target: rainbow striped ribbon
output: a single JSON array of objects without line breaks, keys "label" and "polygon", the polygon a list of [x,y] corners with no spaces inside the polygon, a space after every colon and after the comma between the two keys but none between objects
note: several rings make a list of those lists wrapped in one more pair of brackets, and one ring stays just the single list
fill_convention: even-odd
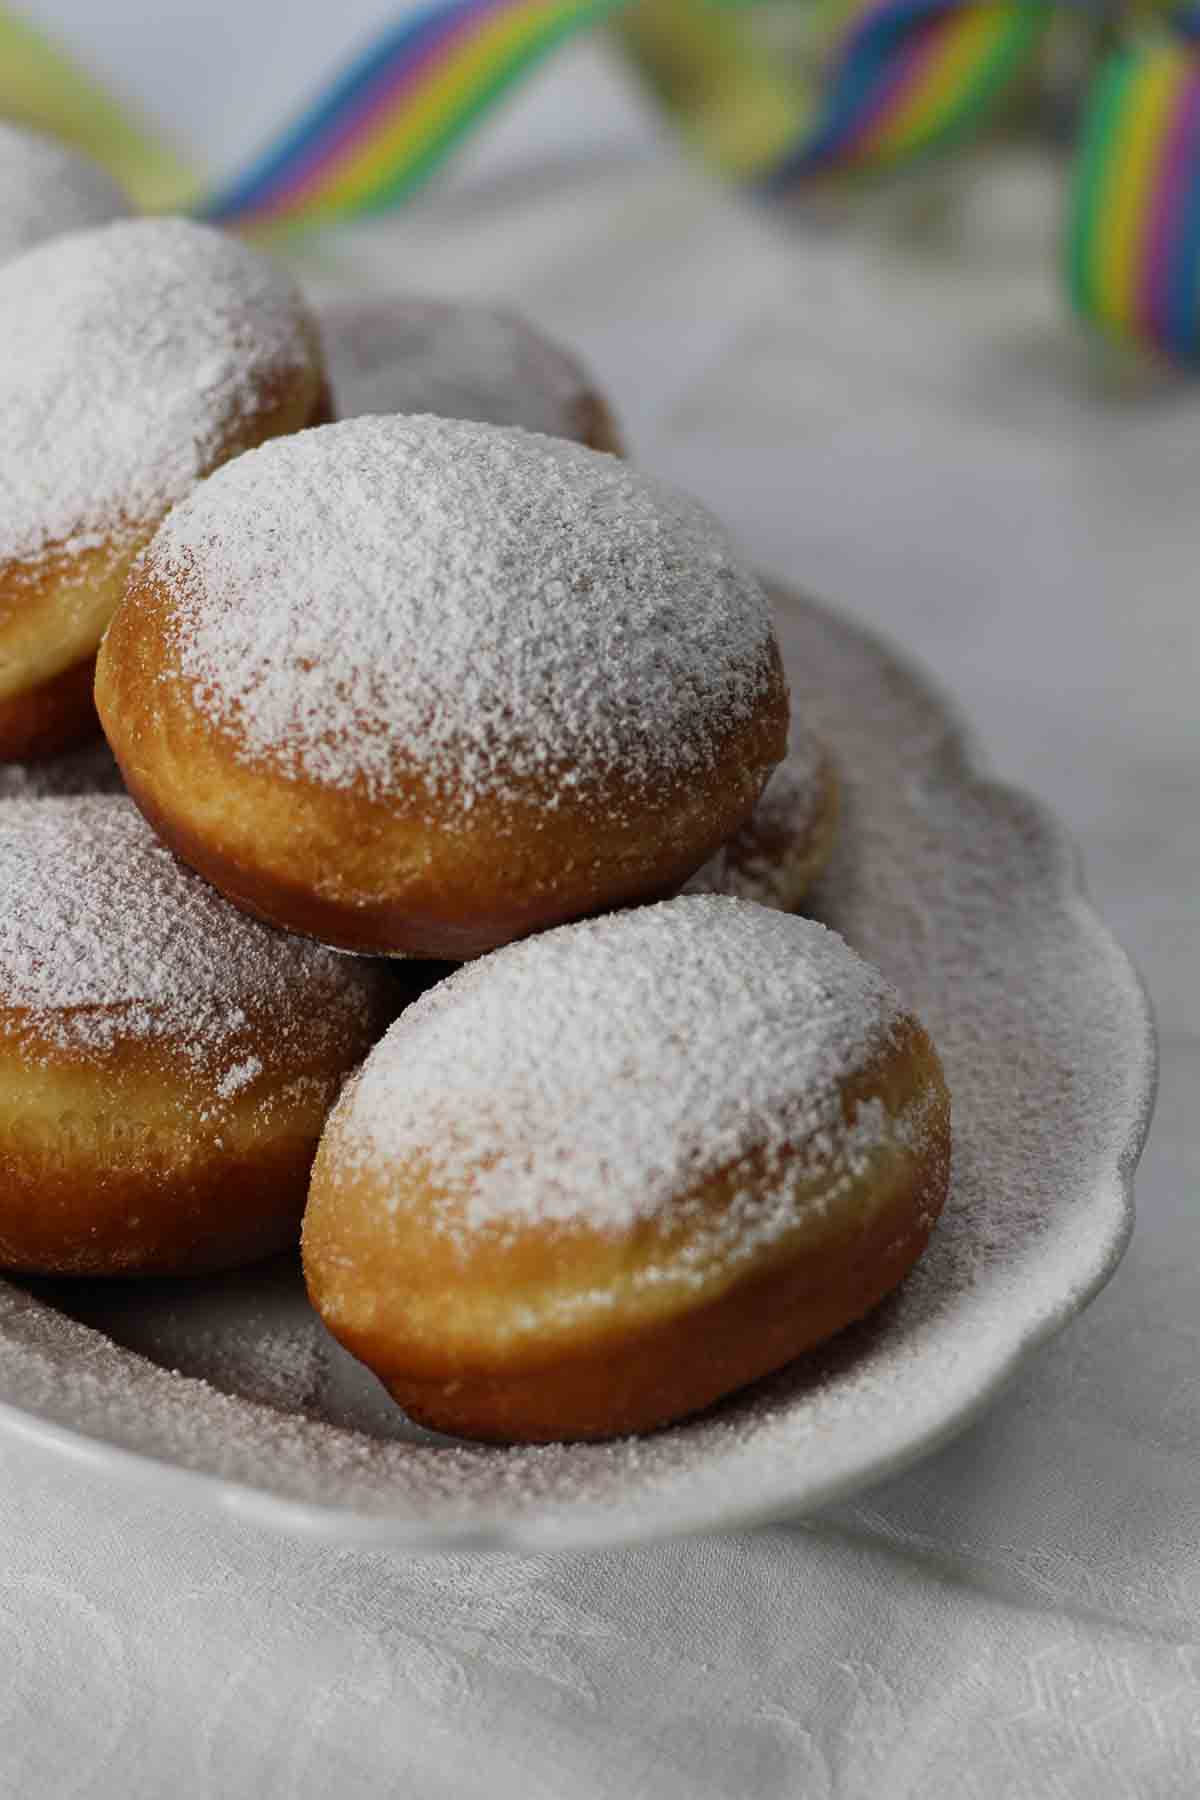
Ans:
[{"label": "rainbow striped ribbon", "polygon": [[876,0],[863,4],[848,7],[845,33],[834,57],[816,122],[769,173],[768,186],[780,189],[819,173],[881,170],[954,145],[979,128],[1012,81],[1026,66],[1050,20],[1052,10],[1041,0]]},{"label": "rainbow striped ribbon", "polygon": [[[829,24],[832,49],[826,79],[805,87],[756,50],[731,13],[698,0],[430,0],[425,9],[380,37],[239,177],[192,208],[206,218],[243,229],[313,226],[382,210],[412,192],[518,77],[570,35],[611,20],[645,78],[725,175],[777,192],[821,177],[879,171],[959,144],[986,121],[1030,63],[1057,8],[1070,5],[1087,17],[1089,0],[816,0]],[[1108,59],[1090,97],[1070,202],[1065,269],[1072,302],[1086,320],[1180,360],[1200,361],[1200,0],[1191,0],[1171,15],[1171,32],[1128,43]],[[57,129],[112,164],[148,206],[180,205],[188,175],[181,161],[0,4],[0,112]],[[1090,0],[1098,24],[1163,22],[1164,0]]]},{"label": "rainbow striped ribbon", "polygon": [[201,205],[200,213],[214,222],[268,224],[301,219],[309,225],[384,210],[412,192],[507,88],[565,37],[602,21],[627,0],[443,0],[379,38],[252,167]]},{"label": "rainbow striped ribbon", "polygon": [[647,77],[725,174],[776,189],[824,172],[885,168],[960,140],[981,124],[1010,81],[1025,65],[1050,15],[1046,0],[833,0],[841,43],[826,87],[812,92],[787,83],[747,43],[739,25],[701,0],[441,0],[379,39],[246,172],[203,204],[203,217],[240,226],[321,223],[384,209],[414,190],[515,78],[566,37],[613,17]]},{"label": "rainbow striped ribbon", "polygon": [[[1024,66],[1050,11],[1049,0],[816,0],[836,41],[828,83],[799,83],[756,49],[739,18],[705,0],[429,0],[429,5],[373,41],[246,170],[193,208],[206,219],[246,229],[318,225],[382,210],[415,190],[506,90],[562,40],[613,18],[636,66],[717,168],[733,179],[779,188],[823,173],[879,169],[958,141],[981,123],[1008,82]],[[74,138],[94,150],[107,141],[142,195],[163,194],[162,171],[170,171],[165,190],[178,205],[180,162],[128,126],[96,86],[0,6],[0,99],[11,112],[21,84],[10,76],[15,61],[59,129],[74,104]]]},{"label": "rainbow striped ribbon", "polygon": [[1108,61],[1095,88],[1083,132],[1070,205],[1066,263],[1068,291],[1079,314],[1114,335],[1150,345],[1173,359],[1188,361],[1200,358],[1200,55],[1191,44],[1164,40],[1119,50]]}]

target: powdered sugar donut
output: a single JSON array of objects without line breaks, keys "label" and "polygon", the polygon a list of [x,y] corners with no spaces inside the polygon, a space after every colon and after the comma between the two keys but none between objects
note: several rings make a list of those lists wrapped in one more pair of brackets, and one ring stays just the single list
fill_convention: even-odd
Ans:
[{"label": "powdered sugar donut", "polygon": [[127,215],[132,211],[128,198],[115,180],[89,158],[51,137],[0,121],[0,261],[4,261],[54,236],[108,223]]},{"label": "powdered sugar donut", "polygon": [[19,1271],[68,1274],[192,1273],[232,1266],[278,1250],[296,1239],[310,1165],[324,1118],[342,1082],[396,1010],[380,972],[250,921],[175,861],[125,798],[90,796],[0,806],[0,1239],[0,1266]]},{"label": "powdered sugar donut", "polygon": [[775,769],[749,821],[684,885],[685,894],[722,894],[789,911],[795,910],[826,865],[836,836],[840,791],[831,754],[812,733],[802,728],[794,734],[787,758]]},{"label": "powdered sugar donut", "polygon": [[346,949],[460,960],[564,919],[672,892],[747,819],[787,742],[787,696],[767,598],[707,511],[610,457],[545,437],[445,419],[358,418],[270,444],[230,464],[172,512],[137,567],[99,658],[96,702],[132,796],[179,854],[247,910]]},{"label": "powdered sugar donut", "polygon": [[515,315],[499,308],[412,296],[375,296],[335,299],[317,308],[338,418],[387,413],[427,414],[521,428],[572,440],[598,450],[619,452],[620,446],[611,411],[576,358]]},{"label": "powdered sugar donut", "polygon": [[773,1369],[868,1311],[901,1279],[924,1248],[948,1189],[949,1105],[939,1061],[926,1033],[886,981],[830,931],[810,921],[719,896],[686,898],[556,930],[501,951],[458,973],[407,1010],[371,1055],[332,1113],[317,1155],[302,1239],[309,1292],[329,1331],[379,1375],[406,1411],[439,1429],[494,1441],[587,1438],[647,1429],[692,1412]]},{"label": "powdered sugar donut", "polygon": [[94,653],[122,591],[129,563],[169,507],[225,459],[280,432],[295,430],[321,415],[326,403],[317,335],[290,277],[257,252],[216,231],[179,219],[129,221],[56,239],[0,267],[0,681],[0,761],[52,754],[96,729],[91,690]]}]

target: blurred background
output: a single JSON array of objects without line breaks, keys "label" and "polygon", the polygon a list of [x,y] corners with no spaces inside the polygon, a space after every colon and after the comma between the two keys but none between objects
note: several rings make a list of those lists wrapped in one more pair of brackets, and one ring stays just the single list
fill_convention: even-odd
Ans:
[{"label": "blurred background", "polygon": [[[197,0],[164,0],[151,10],[138,0],[27,0],[12,11],[53,39],[108,88],[149,119],[210,182],[218,183],[238,170],[362,48],[382,32],[422,10],[407,0]],[[441,181],[457,184],[543,170],[547,161],[649,155],[666,133],[661,117],[633,78],[607,35],[597,32],[561,48],[521,82],[519,92],[485,119],[443,172]]]},{"label": "blurred background", "polygon": [[[387,0],[274,4],[269,0],[169,0],[149,17],[136,0],[29,0],[16,10],[0,6],[0,113],[58,129],[115,166],[147,205],[197,206],[237,229],[288,228],[287,249],[360,216],[484,195],[516,209],[564,184],[581,191],[616,170],[632,204],[637,181],[685,160],[715,206],[736,195],[759,227],[861,235],[888,245],[897,259],[941,260],[980,288],[1034,280],[1120,344],[1134,343],[1178,364],[1199,359],[1197,287],[1200,242],[1200,61],[1183,14],[1156,0],[784,0],[428,0],[424,7]],[[1171,317],[1142,303],[1164,271],[1191,296]],[[324,186],[277,195],[318,154],[332,156]],[[407,220],[394,211],[392,244],[407,235]]]},{"label": "blurred background", "polygon": [[[1112,673],[1151,660],[1157,701],[1138,732],[1191,731],[1192,634],[1174,596],[1193,585],[1193,386],[1176,364],[1079,326],[1063,286],[1072,161],[1095,71],[1119,40],[1108,27],[1146,8],[1055,9],[1038,0],[779,0],[730,10],[710,0],[641,0],[615,23],[563,34],[561,42],[475,120],[454,153],[392,211],[281,241],[312,287],[399,289],[509,302],[584,354],[639,460],[701,495],[735,527],[759,564],[896,633],[965,695],[985,737],[1003,741],[1011,772],[1055,793],[1136,701]],[[242,172],[362,51],[417,10],[384,0],[174,0],[26,0],[0,17],[26,22],[191,165],[197,195]],[[755,175],[772,162],[753,134],[776,103],[758,63],[750,81],[725,84],[720,50],[697,53],[688,32],[744,20],[769,69],[801,87],[814,19],[855,24],[878,15],[889,30],[869,77],[912,42],[936,71],[942,26],[1013,30],[1018,78],[945,155],[897,161],[878,181],[793,184],[767,197]],[[1144,150],[1146,105],[1162,123],[1164,91],[1152,38],[1147,105],[1135,83],[1121,120]],[[1178,45],[1167,72],[1200,131],[1197,76]],[[1093,209],[1103,232],[1130,221],[1130,192],[1118,183]],[[1073,692],[1090,703],[1103,691],[1110,717],[1075,716],[1063,697],[1065,668]],[[775,122],[776,148],[808,129],[802,109]],[[949,94],[978,45],[951,43]],[[16,78],[0,57],[0,112],[10,109]],[[629,20],[658,24],[659,39],[629,36]],[[1077,798],[1085,822],[1106,797]],[[1039,634],[1034,657],[1015,608]],[[1119,178],[1126,165],[1120,140],[1109,159]],[[1012,731],[1014,709],[1032,714],[1024,731]],[[1104,628],[1080,634],[1081,610]],[[1149,212],[1153,184],[1134,197]]]}]

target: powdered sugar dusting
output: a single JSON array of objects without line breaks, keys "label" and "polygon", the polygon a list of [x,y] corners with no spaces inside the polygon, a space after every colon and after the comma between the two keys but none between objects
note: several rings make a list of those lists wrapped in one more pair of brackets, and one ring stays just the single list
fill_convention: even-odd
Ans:
[{"label": "powdered sugar dusting", "polygon": [[174,646],[183,678],[214,725],[234,730],[244,753],[338,789],[362,782],[372,794],[386,793],[401,768],[463,804],[534,784],[548,794],[615,773],[652,797],[665,779],[704,775],[735,727],[753,716],[771,689],[774,636],[766,595],[706,510],[610,457],[545,437],[452,420],[395,418],[354,420],[275,441],[229,464],[169,516],[146,552],[147,569],[177,585]]},{"label": "powdered sugar dusting", "polygon": [[339,418],[388,413],[426,414],[512,426],[557,437],[579,439],[589,393],[587,377],[573,358],[514,315],[494,307],[398,295],[339,299],[317,309]]},{"label": "powdered sugar dusting", "polygon": [[0,810],[0,1008],[24,1010],[26,1027],[39,1038],[69,1051],[101,1052],[130,1039],[168,1044],[209,1072],[221,1097],[230,1099],[262,1070],[244,1048],[246,1029],[269,1029],[272,1043],[316,1045],[341,1041],[366,1019],[379,975],[305,940],[291,938],[243,915],[174,859],[125,797],[86,796],[10,803]]},{"label": "powdered sugar dusting", "polygon": [[433,989],[406,1011],[369,1058],[336,1112],[333,1127],[338,1157],[386,1176],[395,1161],[416,1163],[456,1199],[450,1231],[579,1221],[619,1233],[672,1207],[696,1181],[754,1151],[764,1158],[752,1188],[730,1208],[730,1239],[760,1241],[787,1227],[799,1150],[823,1169],[853,1173],[890,1127],[882,1108],[864,1106],[846,1129],[841,1083],[886,1044],[903,1010],[893,989],[834,934],[816,923],[725,898],[687,897],[550,932],[499,951]]},{"label": "powdered sugar dusting", "polygon": [[261,404],[265,385],[311,366],[311,326],[292,278],[264,256],[217,231],[179,219],[132,220],[59,238],[28,252],[0,269],[0,560],[35,560],[51,549],[83,550],[113,537],[138,538],[220,458],[232,431]]},{"label": "powdered sugar dusting", "polygon": [[772,773],[749,822],[690,878],[682,891],[691,894],[721,894],[789,911],[797,902],[798,870],[807,871],[812,859],[812,832],[826,800],[823,773],[827,754],[814,734],[801,726],[794,729],[787,757]]},{"label": "powdered sugar dusting", "polygon": [[0,123],[0,260],[5,260],[51,237],[118,219],[131,212],[129,200],[117,183],[99,165],[55,139],[6,123]]},{"label": "powdered sugar dusting", "polygon": [[[954,1098],[955,1138],[951,1195],[927,1253],[896,1294],[865,1322],[711,1412],[645,1438],[610,1443],[494,1449],[429,1439],[311,1322],[319,1344],[317,1387],[298,1377],[289,1414],[173,1374],[0,1282],[0,1399],[23,1411],[29,1434],[49,1419],[87,1442],[94,1460],[115,1444],[158,1460],[141,1464],[147,1486],[177,1480],[184,1498],[341,1546],[586,1548],[812,1510],[939,1443],[991,1396],[1021,1358],[1077,1312],[1118,1259],[1129,1223],[1128,1182],[1145,1129],[1151,1061],[1145,1006],[1127,964],[1082,898],[1069,845],[1020,797],[987,785],[965,762],[945,706],[890,651],[825,611],[785,595],[779,611],[785,654],[807,716],[835,757],[846,804],[833,859],[814,896],[823,917],[893,980],[934,1036]],[[203,1282],[228,1338],[258,1344],[264,1291],[249,1271],[244,1286]],[[206,1356],[155,1352],[149,1323],[137,1344],[158,1361],[208,1372]],[[138,1308],[177,1311],[177,1302],[141,1296]],[[206,1485],[186,1470],[227,1478]]]},{"label": "powdered sugar dusting", "polygon": [[246,1058],[227,1069],[216,1084],[216,1090],[222,1099],[230,1098],[240,1092],[262,1073],[264,1066],[261,1058],[255,1055]]},{"label": "powdered sugar dusting", "polygon": [[104,740],[98,737],[93,742],[65,754],[37,762],[0,764],[0,801],[57,797],[94,793],[121,794],[124,787],[117,764]]}]

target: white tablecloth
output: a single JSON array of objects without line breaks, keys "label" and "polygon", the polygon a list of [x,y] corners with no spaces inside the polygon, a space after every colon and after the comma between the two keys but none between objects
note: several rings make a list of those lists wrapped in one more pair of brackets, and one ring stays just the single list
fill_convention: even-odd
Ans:
[{"label": "white tablecloth", "polygon": [[999,185],[968,276],[931,251],[909,259],[844,230],[787,230],[732,206],[669,158],[452,190],[336,250],[377,281],[509,297],[587,352],[644,463],[698,490],[735,525],[754,558],[886,630],[954,691],[999,771],[1048,798],[1082,841],[1096,901],[1147,973],[1159,1009],[1165,1062],[1158,1120],[1139,1184],[1141,1228],[1112,1286],[963,1438],[910,1473],[816,1519],[750,1534],[570,1560],[416,1559],[313,1549],[193,1515],[0,1440],[0,1796],[22,1800],[177,1794],[236,1800],[350,1800],[379,1795],[595,1800],[971,1800],[1187,1796],[1200,1791],[1200,1344],[1197,1321],[1200,1036],[1196,475],[1200,393],[1106,383],[1061,314],[1039,243],[1051,221],[1033,191]]}]

